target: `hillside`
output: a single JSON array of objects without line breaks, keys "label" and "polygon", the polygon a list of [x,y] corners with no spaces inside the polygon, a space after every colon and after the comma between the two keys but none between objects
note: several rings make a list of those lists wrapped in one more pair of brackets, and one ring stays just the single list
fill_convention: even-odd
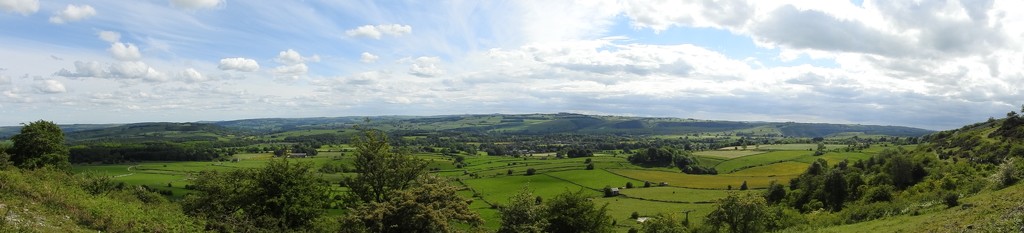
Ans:
[{"label": "hillside", "polygon": [[[357,124],[404,134],[415,134],[448,132],[518,134],[522,135],[573,134],[661,135],[718,134],[730,134],[742,136],[803,137],[823,137],[841,135],[877,135],[903,137],[919,137],[934,131],[908,127],[894,126],[830,124],[818,123],[801,123],[749,122],[664,118],[605,116],[560,113],[556,114],[525,114],[509,115],[501,114],[434,116],[335,117],[331,118],[276,118],[190,123],[144,123],[117,125],[61,125],[71,142],[103,141],[107,140],[132,141],[163,140],[167,141],[212,140],[246,134],[269,134],[303,130],[330,130],[347,129]],[[18,127],[0,127],[0,138],[6,138],[17,133]]]}]

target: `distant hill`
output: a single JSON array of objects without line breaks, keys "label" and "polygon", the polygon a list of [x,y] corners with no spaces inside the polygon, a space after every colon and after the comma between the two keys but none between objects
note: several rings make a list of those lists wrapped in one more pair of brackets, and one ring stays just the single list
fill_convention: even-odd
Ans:
[{"label": "distant hill", "polygon": [[[932,133],[933,131],[910,127],[848,124],[753,122],[702,120],[691,119],[586,115],[569,113],[552,114],[502,114],[423,116],[330,117],[308,118],[274,118],[188,123],[148,123],[92,125],[62,125],[70,141],[91,141],[108,139],[129,140],[141,138],[171,140],[198,139],[214,139],[232,135],[251,134],[268,134],[299,130],[344,129],[357,125],[395,132],[413,134],[451,131],[456,132],[512,134],[531,135],[568,133],[589,134],[651,135],[681,135],[707,133],[721,134],[802,137],[823,137],[845,135],[877,135],[907,137],[917,137]],[[7,138],[17,133],[20,127],[0,127],[0,138]]]}]

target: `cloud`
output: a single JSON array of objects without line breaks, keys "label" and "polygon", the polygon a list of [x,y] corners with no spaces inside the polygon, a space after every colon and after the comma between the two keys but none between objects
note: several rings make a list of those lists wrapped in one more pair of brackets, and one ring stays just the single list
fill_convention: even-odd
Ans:
[{"label": "cloud", "polygon": [[136,61],[140,60],[142,56],[138,49],[135,45],[130,43],[114,42],[108,50],[116,59],[124,61]]},{"label": "cloud", "polygon": [[191,10],[210,9],[215,8],[219,6],[225,2],[222,0],[170,0],[171,5],[178,8],[182,9]]},{"label": "cloud", "polygon": [[346,31],[345,34],[350,37],[363,37],[375,39],[381,39],[383,35],[386,35],[396,37],[412,33],[412,27],[408,25],[392,24],[383,24],[381,25],[365,25]]},{"label": "cloud", "polygon": [[195,82],[201,82],[206,81],[209,79],[205,77],[202,74],[196,70],[192,68],[187,68],[187,69],[181,72],[180,75],[184,80],[186,82],[192,83]]},{"label": "cloud", "polygon": [[89,61],[85,62],[81,61],[75,61],[75,71],[73,72],[66,69],[62,69],[53,75],[72,78],[83,77],[106,77],[106,72],[100,63],[95,61]]},{"label": "cloud", "polygon": [[221,59],[219,63],[218,68],[222,70],[232,70],[244,72],[252,72],[257,71],[260,67],[256,60],[240,57],[234,58],[225,58]]},{"label": "cloud", "polygon": [[15,13],[23,15],[28,15],[37,12],[39,9],[39,0],[0,0],[0,10],[11,13]]},{"label": "cloud", "polygon": [[12,78],[8,76],[0,75],[0,86],[12,85]]},{"label": "cloud", "polygon": [[56,80],[41,80],[35,87],[38,92],[48,94],[65,93],[66,89],[64,85],[60,82]]},{"label": "cloud", "polygon": [[304,63],[303,58],[299,53],[294,50],[290,49],[287,50],[279,52],[279,54],[275,61],[287,65],[292,65],[300,63]]},{"label": "cloud", "polygon": [[98,32],[98,37],[102,40],[111,43],[115,43],[120,41],[121,35],[120,33],[111,31],[102,31]]},{"label": "cloud", "polygon": [[49,18],[49,22],[56,24],[63,24],[68,22],[72,22],[82,20],[96,15],[97,13],[93,7],[89,5],[82,5],[80,6],[72,4],[68,4],[65,9],[61,11],[56,13]]},{"label": "cloud", "polygon": [[436,65],[441,62],[439,57],[417,57],[419,58],[409,60],[413,63],[409,69],[408,73],[416,76],[423,77],[434,77],[446,73]]},{"label": "cloud", "polygon": [[128,79],[141,79],[146,81],[157,82],[166,81],[167,77],[162,73],[156,70],[145,63],[140,61],[126,61],[112,64],[109,69],[107,77],[111,78]]},{"label": "cloud", "polygon": [[376,62],[379,58],[379,56],[367,52],[363,52],[360,57],[360,61],[364,63],[372,63]]},{"label": "cloud", "polygon": [[290,65],[284,65],[276,67],[271,71],[279,77],[284,77],[289,79],[296,80],[301,76],[305,76],[308,72],[308,68],[303,62],[298,64]]}]

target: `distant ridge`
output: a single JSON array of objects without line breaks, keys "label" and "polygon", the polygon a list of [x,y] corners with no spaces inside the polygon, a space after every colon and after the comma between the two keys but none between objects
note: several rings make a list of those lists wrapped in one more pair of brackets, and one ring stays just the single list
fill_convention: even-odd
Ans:
[{"label": "distant ridge", "polygon": [[[317,129],[343,129],[358,125],[394,132],[412,134],[450,131],[455,132],[520,134],[527,135],[570,133],[589,134],[660,135],[681,135],[701,133],[725,133],[743,136],[820,137],[847,135],[878,135],[904,137],[917,137],[929,134],[935,131],[911,127],[849,124],[705,120],[659,117],[636,117],[559,113],[555,114],[488,114],[421,116],[362,116],[295,118],[268,118],[180,123],[88,124],[60,125],[73,140],[111,136],[125,137],[124,133],[139,133],[169,131],[200,131],[216,135],[253,133],[254,134]],[[7,138],[17,133],[21,126],[0,127],[0,138]]]}]

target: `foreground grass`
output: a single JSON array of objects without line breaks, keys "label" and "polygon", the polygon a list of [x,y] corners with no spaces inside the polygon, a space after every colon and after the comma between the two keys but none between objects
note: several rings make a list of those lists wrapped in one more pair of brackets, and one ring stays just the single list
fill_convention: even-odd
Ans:
[{"label": "foreground grass", "polygon": [[88,184],[89,180],[80,175],[73,176],[63,172],[48,169],[31,171],[13,169],[0,172],[0,213],[5,213],[6,217],[0,219],[0,232],[10,231],[15,232],[94,232],[98,231],[111,232],[199,232],[203,230],[202,224],[184,215],[179,206],[164,199],[157,194],[142,190],[135,186],[103,192],[98,194],[91,194],[84,190],[81,185]]}]

